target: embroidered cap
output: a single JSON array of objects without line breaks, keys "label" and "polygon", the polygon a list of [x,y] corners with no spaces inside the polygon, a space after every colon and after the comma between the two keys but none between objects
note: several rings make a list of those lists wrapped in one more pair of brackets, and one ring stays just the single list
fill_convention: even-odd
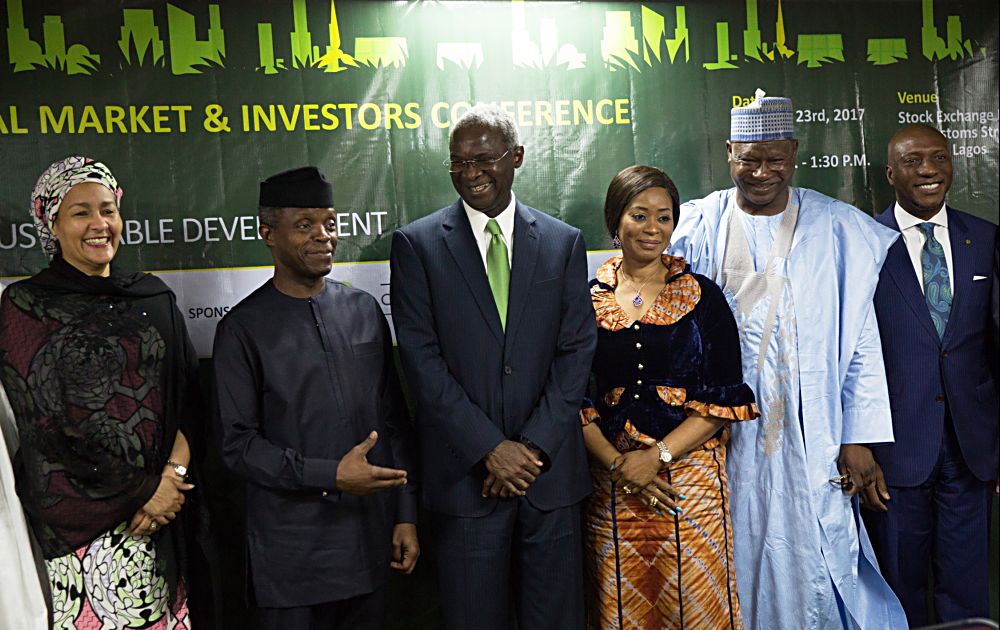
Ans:
[{"label": "embroidered cap", "polygon": [[731,125],[730,140],[734,142],[756,142],[794,138],[793,110],[791,99],[783,97],[766,97],[764,91],[758,88],[753,102],[746,106],[731,108]]}]

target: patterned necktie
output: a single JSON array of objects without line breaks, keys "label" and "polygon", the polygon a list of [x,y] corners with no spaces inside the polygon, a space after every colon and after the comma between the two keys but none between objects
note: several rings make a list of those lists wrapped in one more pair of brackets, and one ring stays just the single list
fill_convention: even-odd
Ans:
[{"label": "patterned necktie", "polygon": [[493,296],[497,306],[503,328],[505,331],[509,291],[510,271],[507,246],[502,237],[499,223],[494,219],[489,219],[486,225],[486,231],[492,236],[487,250],[486,259],[487,274]]},{"label": "patterned necktie", "polygon": [[943,336],[949,316],[953,298],[949,277],[947,263],[942,246],[933,233],[935,225],[929,222],[923,222],[916,226],[925,234],[925,243],[921,252],[921,262],[925,299],[933,322],[940,338]]}]

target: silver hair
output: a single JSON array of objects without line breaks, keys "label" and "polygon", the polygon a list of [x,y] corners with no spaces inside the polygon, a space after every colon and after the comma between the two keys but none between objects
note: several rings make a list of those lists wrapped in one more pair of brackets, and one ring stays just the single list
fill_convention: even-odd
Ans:
[{"label": "silver hair", "polygon": [[509,149],[513,149],[519,145],[519,140],[517,127],[511,114],[496,105],[480,103],[474,106],[461,116],[451,129],[449,136],[449,143],[453,140],[455,134],[460,130],[468,127],[479,126],[486,127],[498,131],[505,146]]}]

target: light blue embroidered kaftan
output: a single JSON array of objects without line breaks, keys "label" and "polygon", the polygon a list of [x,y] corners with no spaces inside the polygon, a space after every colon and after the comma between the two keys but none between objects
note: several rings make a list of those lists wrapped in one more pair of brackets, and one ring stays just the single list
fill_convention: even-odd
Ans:
[{"label": "light blue embroidered kaftan", "polygon": [[836,464],[841,444],[892,442],[892,426],[880,342],[872,302],[880,268],[895,235],[855,208],[809,189],[792,188],[785,211],[773,217],[750,216],[736,206],[736,189],[720,191],[682,206],[671,252],[688,259],[693,270],[714,279],[723,289],[740,327],[744,379],[756,392],[762,422],[733,424],[728,459],[738,589],[746,627],[763,630],[857,628],[882,630],[907,627],[901,605],[880,574],[860,517],[857,499],[848,498],[831,479],[839,475]]}]

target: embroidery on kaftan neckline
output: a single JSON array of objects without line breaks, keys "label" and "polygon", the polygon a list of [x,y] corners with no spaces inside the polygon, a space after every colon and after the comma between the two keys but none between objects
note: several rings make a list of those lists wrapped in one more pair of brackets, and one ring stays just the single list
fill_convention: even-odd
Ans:
[{"label": "embroidery on kaftan neckline", "polygon": [[[800,207],[795,189],[789,188],[789,197],[763,271],[755,271],[754,262],[745,233],[740,208],[734,208],[730,215],[725,250],[722,262],[722,285],[724,290],[732,295],[741,338],[746,336],[746,324],[756,307],[764,298],[771,297],[763,324],[755,371],[759,374],[763,366],[777,319],[779,303],[788,280],[777,274],[777,258],[788,259]],[[768,410],[763,419],[764,453],[769,457],[778,451],[787,417],[785,401],[787,392],[791,386],[790,371],[796,369],[796,357],[787,349],[793,346],[794,325],[794,309],[787,309],[789,317],[783,317],[778,332],[777,345],[785,350],[779,360],[789,373],[776,375],[779,381],[773,384],[773,392],[764,392],[762,404]]]}]

